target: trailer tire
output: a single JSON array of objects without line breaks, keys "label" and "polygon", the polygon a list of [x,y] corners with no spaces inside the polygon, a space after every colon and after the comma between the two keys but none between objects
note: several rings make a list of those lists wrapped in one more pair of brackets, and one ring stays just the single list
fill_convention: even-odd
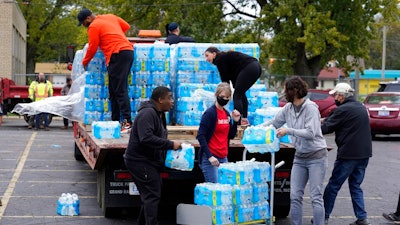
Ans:
[{"label": "trailer tire", "polygon": [[84,157],[81,152],[76,143],[75,142],[74,151],[74,156],[77,161],[83,161],[85,160]]},{"label": "trailer tire", "polygon": [[99,205],[100,208],[102,208],[104,188],[105,183],[104,174],[104,169],[99,169],[97,175],[97,201]]},{"label": "trailer tire", "polygon": [[274,205],[274,211],[273,213],[276,218],[286,218],[289,214],[290,209],[290,205]]},{"label": "trailer tire", "polygon": [[[52,121],[53,115],[54,114],[48,114],[48,124],[50,125]],[[23,115],[25,122],[29,124],[29,118],[31,117],[26,114]],[[34,116],[33,114],[32,116]]]}]

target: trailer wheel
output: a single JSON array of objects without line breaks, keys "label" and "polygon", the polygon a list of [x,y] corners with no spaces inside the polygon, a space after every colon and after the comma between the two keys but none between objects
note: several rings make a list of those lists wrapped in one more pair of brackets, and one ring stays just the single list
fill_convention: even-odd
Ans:
[{"label": "trailer wheel", "polygon": [[[26,114],[23,115],[25,122],[29,124],[29,120],[31,116],[29,116]],[[48,124],[50,125],[52,121],[52,119],[54,115],[52,114],[48,114]],[[41,122],[43,122],[42,120],[41,118]],[[33,117],[35,116],[33,115],[32,115]]]},{"label": "trailer wheel", "polygon": [[105,190],[106,176],[105,172],[106,173],[105,169],[102,169],[98,171],[98,178],[97,182],[98,186],[97,191],[98,189],[97,197],[99,198],[98,201],[99,204],[101,208],[103,214],[105,218],[117,218],[120,213],[121,209],[122,208],[114,207],[108,207],[106,203],[105,204],[106,195]]},{"label": "trailer wheel", "polygon": [[105,181],[104,176],[105,176],[104,171],[104,169],[99,169],[97,173],[97,201],[101,209],[102,207],[103,199],[102,199],[103,197]]},{"label": "trailer wheel", "polygon": [[277,205],[279,206],[274,205],[274,211],[273,213],[276,218],[286,218],[289,214],[290,209],[290,205]]},{"label": "trailer wheel", "polygon": [[85,160],[84,157],[81,152],[76,143],[75,142],[74,151],[74,156],[77,161],[83,161]]}]

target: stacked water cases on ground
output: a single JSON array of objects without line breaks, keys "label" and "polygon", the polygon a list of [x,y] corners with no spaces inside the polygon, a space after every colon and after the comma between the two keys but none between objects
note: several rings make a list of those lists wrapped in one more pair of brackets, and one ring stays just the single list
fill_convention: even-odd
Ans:
[{"label": "stacked water cases on ground", "polygon": [[[158,86],[165,86],[170,88],[170,48],[169,44],[159,43],[153,44],[134,44],[134,60],[132,65],[131,74],[128,79],[129,91],[129,95],[131,102],[132,118],[134,118],[141,102],[148,100],[151,96],[152,90]],[[167,123],[169,123],[169,117],[167,113]]]},{"label": "stacked water cases on ground", "polygon": [[270,219],[269,202],[269,187],[267,182],[271,182],[271,170],[269,162],[240,161],[235,163],[222,163],[218,169],[218,183],[201,183],[196,185],[195,189],[194,200],[195,204],[210,206],[212,210],[212,220],[214,225],[233,224],[244,223],[254,221]]}]

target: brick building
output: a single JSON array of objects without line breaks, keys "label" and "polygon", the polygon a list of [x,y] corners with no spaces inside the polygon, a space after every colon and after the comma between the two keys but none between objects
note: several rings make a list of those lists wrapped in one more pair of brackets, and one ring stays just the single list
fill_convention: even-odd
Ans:
[{"label": "brick building", "polygon": [[16,1],[12,0],[0,0],[0,70],[0,77],[4,77],[12,79],[19,85],[24,85],[26,81],[25,82],[25,77],[12,76],[18,74],[26,74],[26,63],[27,41],[27,23]]}]

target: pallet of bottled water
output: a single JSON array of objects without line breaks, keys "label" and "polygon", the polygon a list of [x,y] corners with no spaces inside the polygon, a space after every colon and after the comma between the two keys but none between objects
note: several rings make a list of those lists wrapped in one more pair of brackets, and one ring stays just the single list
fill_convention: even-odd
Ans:
[{"label": "pallet of bottled water", "polygon": [[80,214],[79,206],[80,204],[79,199],[77,194],[73,193],[74,194],[66,193],[62,193],[57,202],[57,208],[56,210],[57,214],[64,216],[76,216]]}]

